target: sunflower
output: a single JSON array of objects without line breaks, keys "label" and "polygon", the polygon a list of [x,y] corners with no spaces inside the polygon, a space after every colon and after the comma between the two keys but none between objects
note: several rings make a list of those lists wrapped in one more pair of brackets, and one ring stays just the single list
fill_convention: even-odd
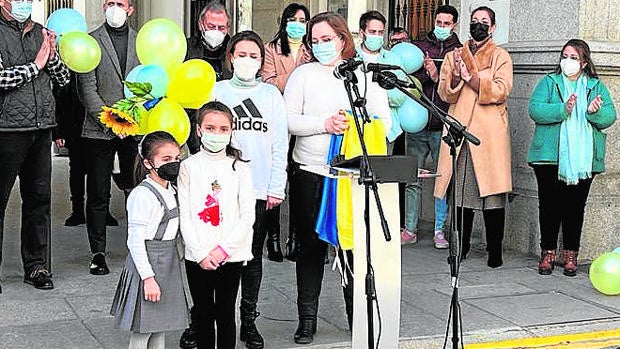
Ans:
[{"label": "sunflower", "polygon": [[139,124],[126,112],[122,110],[114,108],[103,106],[102,108],[103,110],[100,114],[99,120],[106,126],[112,129],[113,133],[117,135],[136,135],[140,128]]}]

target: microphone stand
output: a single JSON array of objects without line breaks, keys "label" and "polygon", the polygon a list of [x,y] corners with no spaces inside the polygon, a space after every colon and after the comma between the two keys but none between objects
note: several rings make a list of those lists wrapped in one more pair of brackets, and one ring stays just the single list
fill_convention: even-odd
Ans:
[{"label": "microphone stand", "polygon": [[[391,89],[396,88],[428,110],[434,116],[441,120],[443,124],[447,127],[448,133],[441,138],[450,147],[450,151],[452,166],[452,178],[457,178],[457,154],[456,150],[464,140],[476,145],[481,143],[475,136],[468,132],[462,124],[447,113],[439,108],[421,91],[413,84],[406,81],[399,80],[394,73],[383,71],[373,71],[372,80],[377,82],[383,89]],[[449,241],[450,244],[448,262],[450,266],[451,276],[451,283],[453,290],[450,307],[450,315],[448,321],[452,320],[452,349],[458,349],[460,340],[459,335],[461,315],[458,296],[459,280],[459,274],[461,255],[461,233],[458,228],[456,216],[457,214],[456,189],[453,184],[451,195],[453,209],[453,213],[451,217],[450,226],[451,235]],[[420,98],[410,93],[406,88],[416,88],[420,93]]]},{"label": "microphone stand", "polygon": [[[367,148],[363,138],[363,129],[359,119],[360,114],[363,118],[364,123],[371,123],[365,105],[367,100],[360,96],[359,90],[357,85],[358,81],[356,75],[351,71],[346,71],[344,75],[344,84],[352,110],[353,118],[360,142],[362,153],[362,157],[360,167],[360,173],[359,184],[364,184],[365,188],[364,213],[366,248],[366,267],[365,290],[367,305],[367,338],[368,348],[371,349],[375,347],[374,338],[374,324],[373,303],[376,299],[375,279],[371,259],[370,238],[369,199],[370,195],[369,191],[372,190],[374,195],[376,205],[381,223],[382,230],[386,241],[390,241],[391,237],[380,199],[378,191],[377,181],[369,160]],[[355,99],[352,98],[355,93]]]}]

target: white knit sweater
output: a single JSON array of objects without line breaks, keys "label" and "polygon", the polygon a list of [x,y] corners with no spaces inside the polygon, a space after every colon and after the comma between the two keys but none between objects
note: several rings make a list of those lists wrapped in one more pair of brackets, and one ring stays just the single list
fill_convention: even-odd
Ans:
[{"label": "white knit sweater", "polygon": [[[326,132],[324,124],[326,119],[338,113],[339,110],[347,110],[351,109],[343,81],[336,79],[333,74],[334,66],[324,66],[317,62],[302,65],[296,68],[290,76],[285,87],[284,96],[287,107],[289,133],[297,136],[292,158],[299,163],[309,165],[322,165],[326,163],[326,157],[329,146],[331,135]],[[391,115],[386,91],[371,81],[371,74],[367,74],[368,91],[366,95],[368,115],[372,117],[377,116],[383,120],[386,130],[391,129]],[[359,81],[360,94],[364,95],[364,75],[358,68],[356,75]]]},{"label": "white knit sweater", "polygon": [[227,157],[223,151],[214,154],[203,149],[182,162],[178,179],[178,184],[181,230],[185,245],[185,258],[192,261],[200,262],[215,248],[220,245],[229,256],[228,262],[248,261],[252,259],[251,247],[253,232],[252,227],[255,217],[255,199],[250,168],[247,163],[237,161],[233,167],[234,159]]}]

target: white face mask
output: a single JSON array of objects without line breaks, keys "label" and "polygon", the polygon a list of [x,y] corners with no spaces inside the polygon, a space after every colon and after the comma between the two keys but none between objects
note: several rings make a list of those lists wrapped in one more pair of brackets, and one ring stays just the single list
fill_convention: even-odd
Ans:
[{"label": "white face mask", "polygon": [[560,66],[563,73],[565,75],[568,77],[572,76],[576,74],[581,70],[581,66],[580,62],[569,58],[563,58],[560,62]]},{"label": "white face mask", "polygon": [[202,32],[202,36],[205,42],[212,48],[216,48],[222,44],[226,36],[227,35],[223,33],[218,30],[207,30]]},{"label": "white face mask", "polygon": [[261,62],[257,60],[250,57],[239,57],[234,59],[232,63],[233,67],[233,74],[239,79],[243,81],[252,81],[255,79],[258,72],[261,67]]},{"label": "white face mask", "polygon": [[123,9],[117,6],[111,6],[106,9],[105,13],[106,21],[110,26],[114,28],[118,28],[122,26],[126,23],[127,17],[127,12]]}]

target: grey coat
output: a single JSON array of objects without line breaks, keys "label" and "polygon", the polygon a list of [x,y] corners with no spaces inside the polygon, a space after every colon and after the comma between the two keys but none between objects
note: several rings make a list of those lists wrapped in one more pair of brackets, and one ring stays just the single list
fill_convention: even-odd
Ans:
[{"label": "grey coat", "polygon": [[[122,75],[118,58],[110,37],[104,24],[90,33],[100,45],[102,52],[101,62],[95,70],[78,76],[78,88],[80,99],[86,110],[86,114],[82,131],[82,137],[88,138],[109,140],[116,137],[113,132],[99,121],[99,113],[102,111],[101,106],[110,106],[119,100],[124,98],[124,92],[123,80],[127,77]],[[135,67],[140,64],[136,52],[136,31],[129,27],[128,39],[126,69],[126,75]]]}]

